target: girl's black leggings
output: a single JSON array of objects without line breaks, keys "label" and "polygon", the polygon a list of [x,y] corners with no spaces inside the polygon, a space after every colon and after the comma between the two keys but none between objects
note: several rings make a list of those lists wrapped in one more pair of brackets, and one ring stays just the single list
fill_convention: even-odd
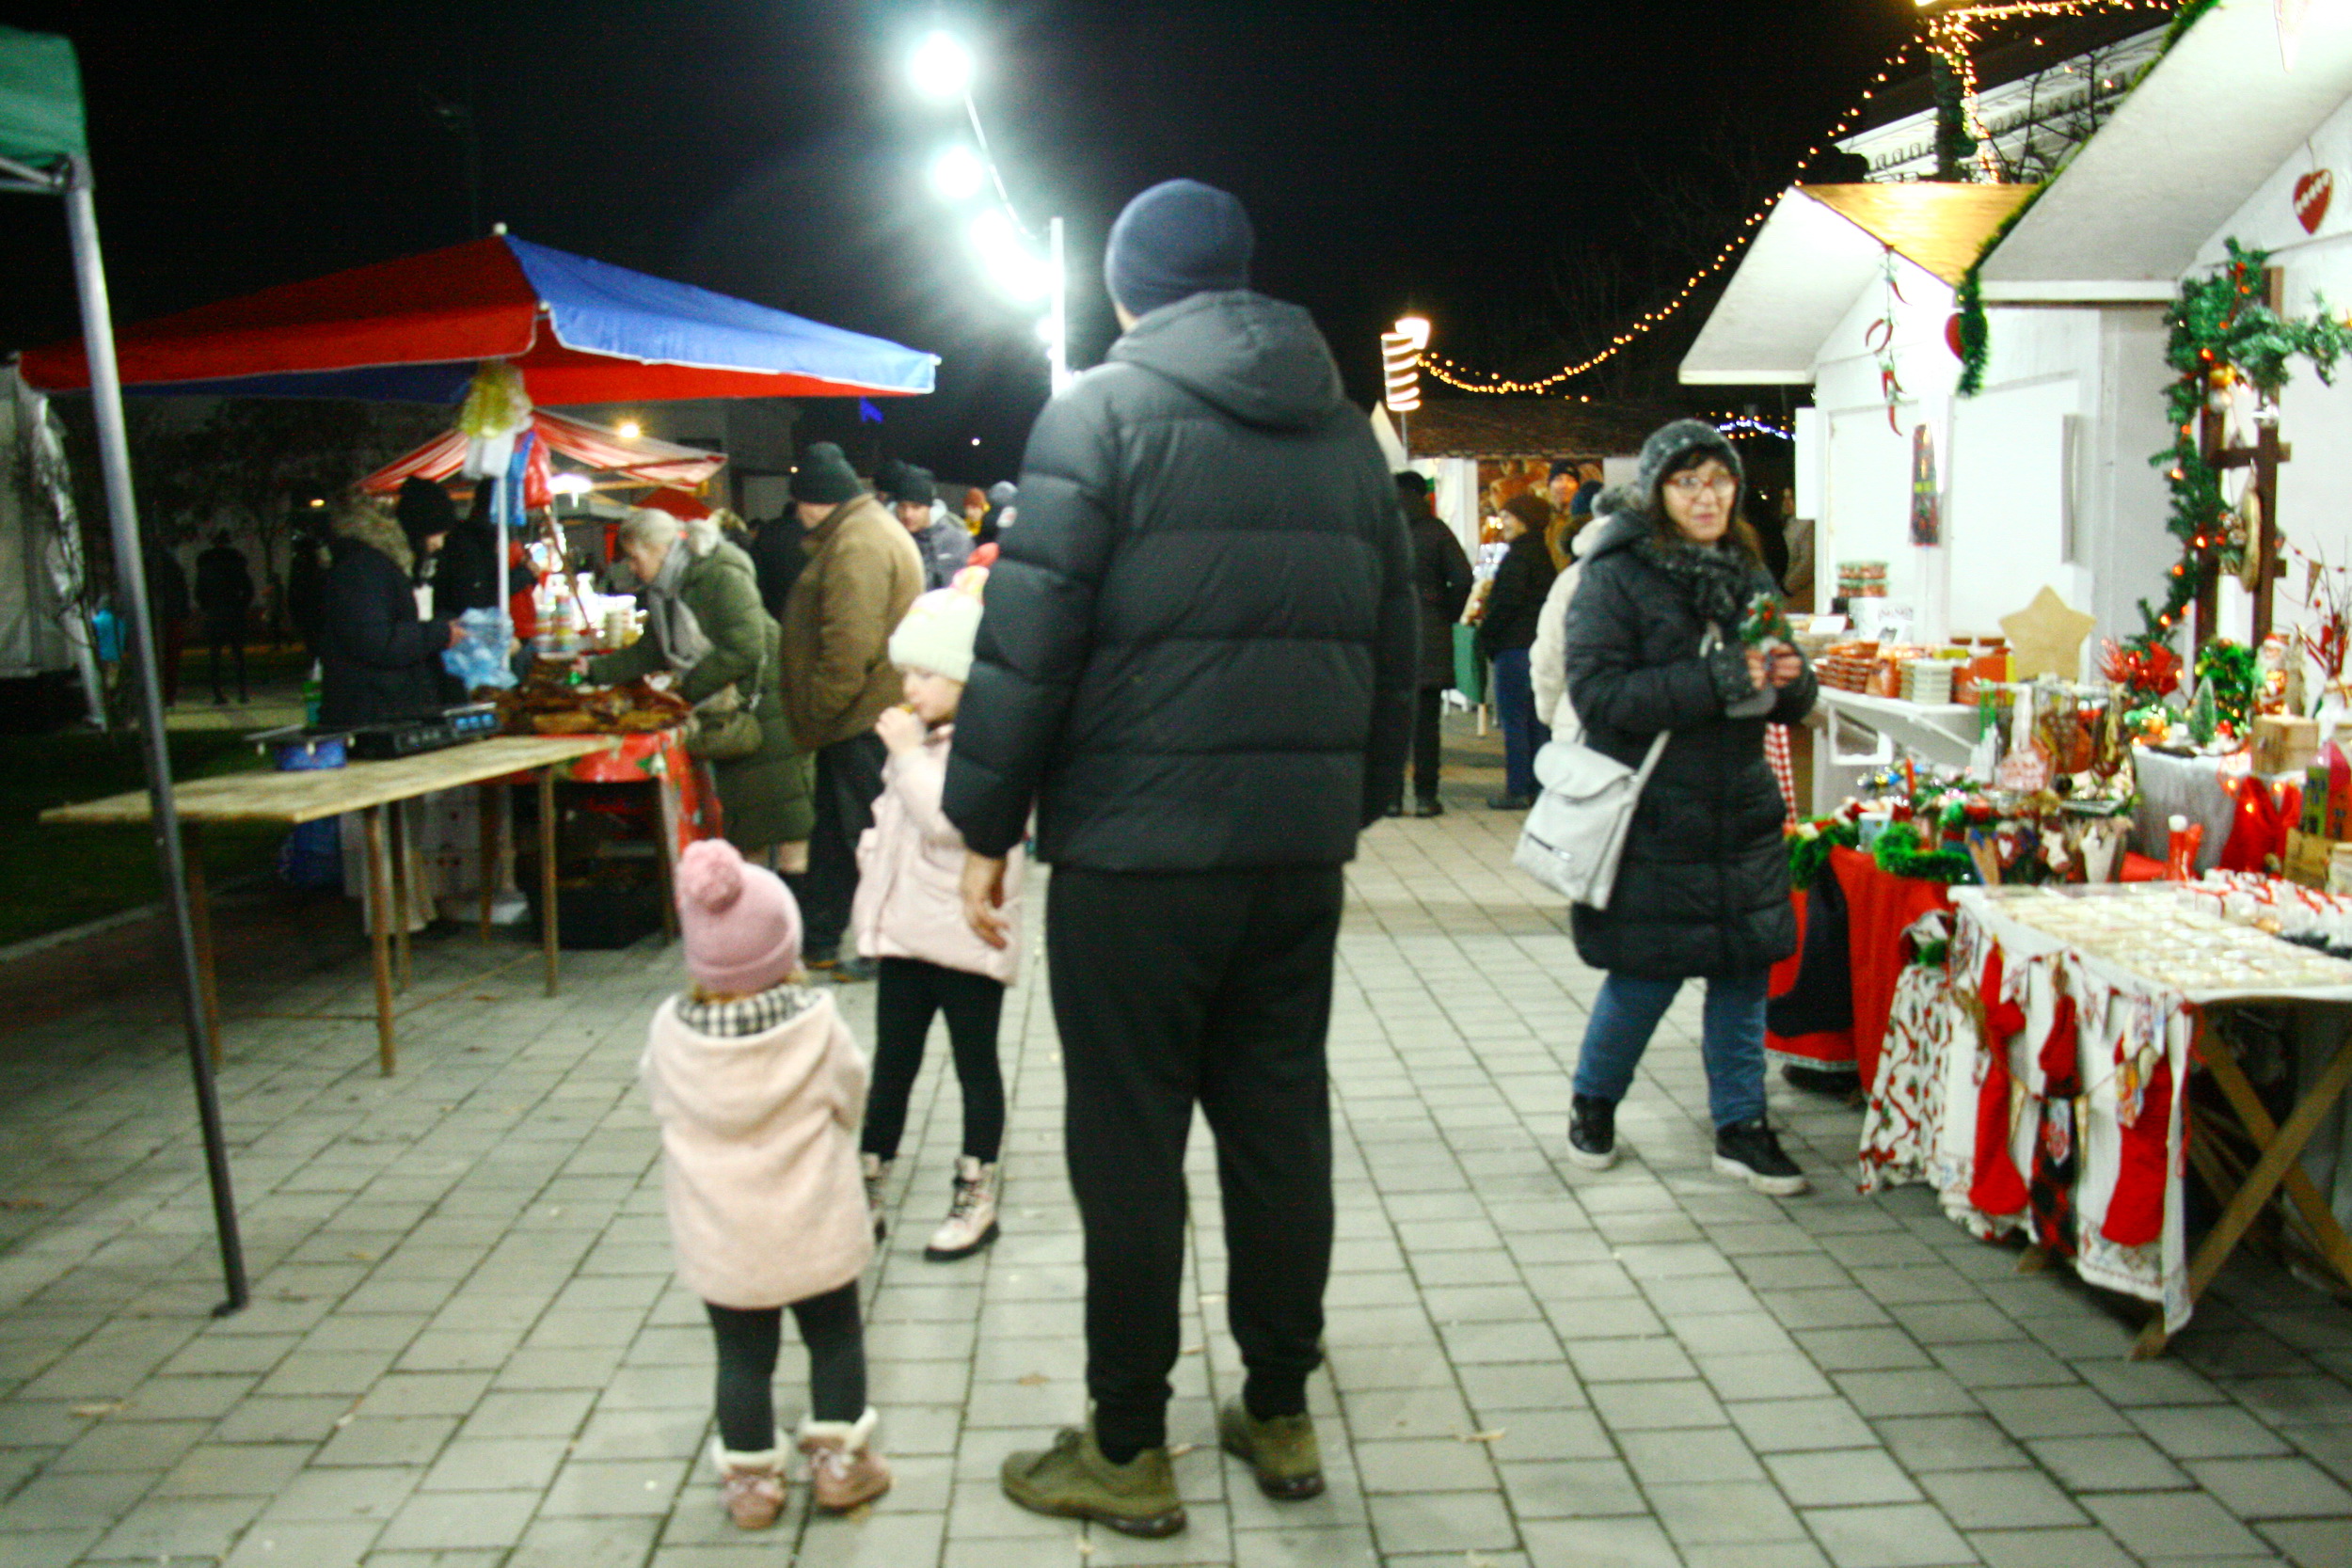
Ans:
[{"label": "girl's black leggings", "polygon": [[875,1054],[861,1149],[884,1161],[895,1160],[902,1137],[912,1093],[934,1015],[945,1012],[962,1101],[963,1154],[989,1164],[998,1161],[1006,1118],[1004,1086],[998,1057],[998,1037],[1006,986],[992,978],[912,958],[882,958],[877,977]]},{"label": "girl's black leggings", "polygon": [[[717,1343],[716,1409],[722,1442],[732,1452],[764,1452],[775,1444],[776,1425],[771,1386],[779,1353],[782,1308],[741,1309],[706,1304]],[[791,1306],[810,1362],[811,1419],[832,1422],[856,1422],[867,1408],[866,1375],[856,1280]]]}]

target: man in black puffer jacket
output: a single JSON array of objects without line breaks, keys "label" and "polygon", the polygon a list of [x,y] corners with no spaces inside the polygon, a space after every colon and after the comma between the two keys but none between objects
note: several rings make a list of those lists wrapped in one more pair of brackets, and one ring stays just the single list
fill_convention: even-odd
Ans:
[{"label": "man in black puffer jacket", "polygon": [[950,757],[944,805],[968,844],[966,911],[985,938],[998,934],[994,890],[1036,801],[1039,856],[1055,866],[1046,914],[1053,1001],[1065,1061],[1067,1162],[1087,1233],[1089,1429],[1006,1462],[1004,1487],[1022,1505],[1152,1535],[1183,1528],[1165,1443],[1186,1216],[1183,1151],[1196,1100],[1217,1134],[1230,1271],[1230,1318],[1248,1375],[1242,1398],[1220,1414],[1220,1435],[1276,1497],[1309,1497],[1323,1487],[1304,1383],[1316,1365],[1333,1222],[1326,1042],[1344,863],[1395,785],[1408,744],[1419,660],[1409,542],[1398,498],[1362,414],[1346,404],[1329,349],[1305,311],[1248,292],[1248,219],[1227,193],[1174,181],[1138,196],[1113,228],[1105,273],[1127,335],[1038,419],[1020,485],[1020,523],[1003,534]]}]

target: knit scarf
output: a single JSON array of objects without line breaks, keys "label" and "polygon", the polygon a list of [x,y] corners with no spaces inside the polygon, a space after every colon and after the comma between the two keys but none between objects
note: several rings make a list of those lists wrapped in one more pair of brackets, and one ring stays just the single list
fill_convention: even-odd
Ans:
[{"label": "knit scarf", "polygon": [[713,647],[679,590],[691,562],[688,541],[682,537],[674,541],[653,580],[646,585],[645,600],[660,645],[673,669],[680,673],[692,669]]},{"label": "knit scarf", "polygon": [[1688,598],[1700,619],[1721,627],[1728,638],[1747,616],[1750,600],[1758,590],[1754,565],[1744,551],[1727,542],[1703,546],[1679,539],[1669,541],[1649,533],[1632,546],[1638,557],[1674,580]]}]

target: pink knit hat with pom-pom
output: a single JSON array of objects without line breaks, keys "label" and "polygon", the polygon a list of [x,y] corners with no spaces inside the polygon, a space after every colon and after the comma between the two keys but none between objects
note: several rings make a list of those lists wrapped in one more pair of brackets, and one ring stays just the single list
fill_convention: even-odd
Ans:
[{"label": "pink knit hat with pom-pom", "polygon": [[677,861],[675,877],[688,970],[707,993],[749,994],[781,984],[800,968],[801,917],[794,896],[776,874],[745,863],[735,847],[719,839],[691,844]]}]

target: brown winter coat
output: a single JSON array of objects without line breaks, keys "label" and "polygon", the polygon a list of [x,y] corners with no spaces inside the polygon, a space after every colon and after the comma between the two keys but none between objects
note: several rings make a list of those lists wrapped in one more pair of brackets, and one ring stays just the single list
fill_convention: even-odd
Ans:
[{"label": "brown winter coat", "polygon": [[795,740],[803,751],[814,751],[869,732],[882,710],[902,700],[902,675],[888,658],[887,639],[926,584],[921,556],[908,531],[867,493],[836,507],[801,544],[811,559],[790,590],[782,625],[785,698]]}]

